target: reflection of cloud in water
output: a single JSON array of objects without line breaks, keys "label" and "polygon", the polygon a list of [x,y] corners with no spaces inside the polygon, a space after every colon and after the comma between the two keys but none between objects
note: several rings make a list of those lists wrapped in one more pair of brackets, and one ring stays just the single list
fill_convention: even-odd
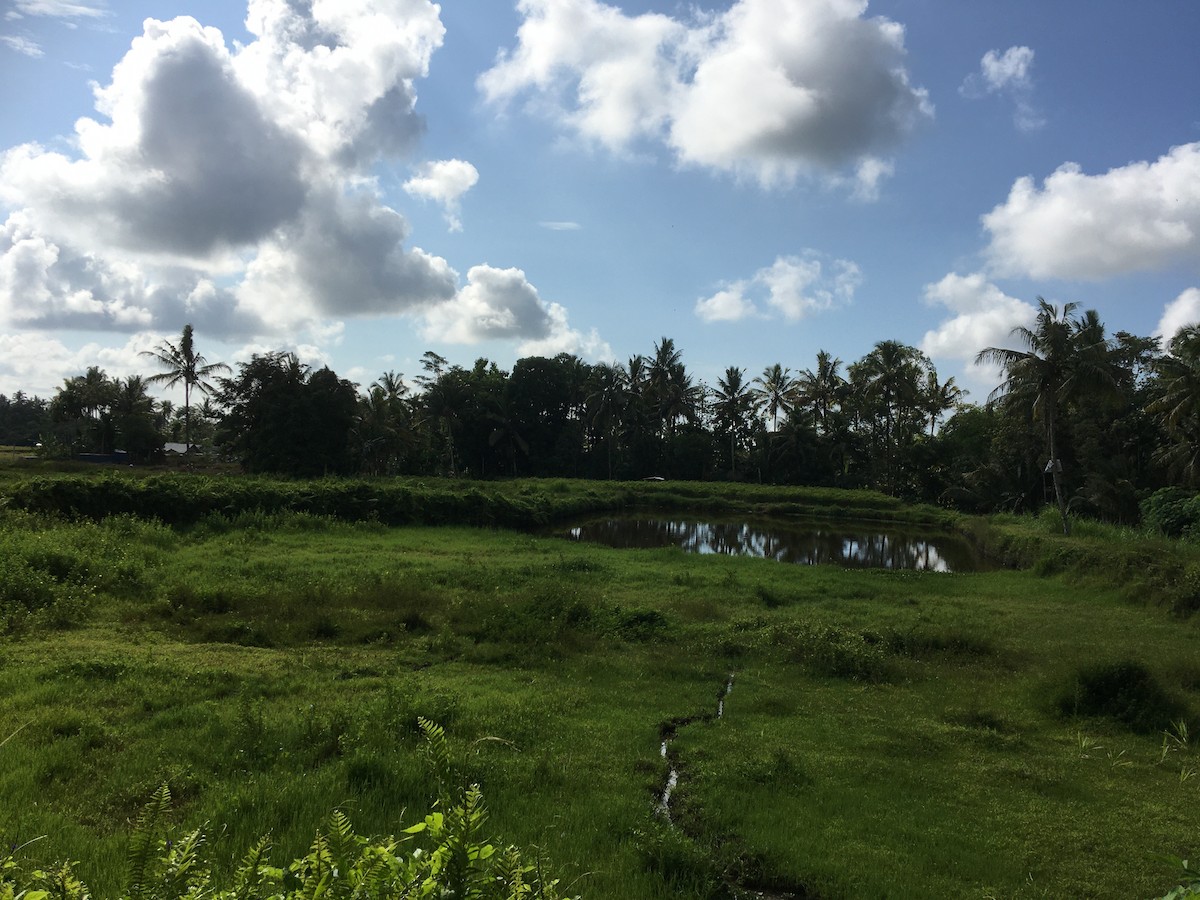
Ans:
[{"label": "reflection of cloud in water", "polygon": [[568,530],[570,538],[626,548],[678,547],[688,553],[748,556],[801,565],[831,564],[849,567],[951,572],[972,571],[980,567],[968,544],[949,535],[880,530],[878,526],[830,525],[799,527],[790,523],[766,523],[724,522],[639,518],[610,518],[582,523]]}]

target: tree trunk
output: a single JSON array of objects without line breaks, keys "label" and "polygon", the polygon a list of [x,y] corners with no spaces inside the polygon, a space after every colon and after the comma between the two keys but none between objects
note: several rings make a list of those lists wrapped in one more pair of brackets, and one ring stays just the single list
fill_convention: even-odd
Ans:
[{"label": "tree trunk", "polygon": [[1050,461],[1049,465],[1055,490],[1056,499],[1063,526],[1064,535],[1070,536],[1070,525],[1062,485],[1062,469],[1061,464],[1057,457],[1055,437],[1055,417],[1052,407],[1049,416],[1049,435]]}]

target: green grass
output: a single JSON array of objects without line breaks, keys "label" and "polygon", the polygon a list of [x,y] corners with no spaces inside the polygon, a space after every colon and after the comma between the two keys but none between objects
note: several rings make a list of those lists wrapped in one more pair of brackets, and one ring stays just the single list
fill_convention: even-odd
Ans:
[{"label": "green grass", "polygon": [[[491,837],[543,852],[570,892],[594,898],[719,897],[726,881],[830,897],[1147,896],[1166,891],[1175,873],[1162,857],[1195,855],[1200,688],[1197,623],[1069,567],[953,575],[792,567],[759,560],[688,556],[676,550],[620,551],[503,531],[458,527],[394,527],[288,513],[209,517],[186,531],[126,518],[69,523],[11,510],[0,514],[0,742],[0,827],[0,841],[39,861],[72,858],[99,896],[118,889],[130,821],[160,783],[170,783],[180,826],[207,826],[209,856],[223,873],[260,835],[270,832],[281,859],[301,855],[334,808],[347,810],[360,834],[393,834],[426,812],[437,791],[419,757],[418,715],[445,725],[461,780],[480,783],[489,806]],[[1079,704],[1098,665],[1128,663],[1163,692],[1190,726],[1191,744],[1166,746],[1157,730],[1136,730],[1107,707]],[[682,773],[669,830],[652,814],[667,769],[658,752],[662,727],[684,721],[670,746]],[[560,482],[512,482],[502,490],[554,496]],[[728,673],[738,673],[721,721],[712,717]],[[1000,521],[992,529],[1033,536],[1040,523]],[[1119,543],[1101,535],[1079,539],[1097,554]]]}]

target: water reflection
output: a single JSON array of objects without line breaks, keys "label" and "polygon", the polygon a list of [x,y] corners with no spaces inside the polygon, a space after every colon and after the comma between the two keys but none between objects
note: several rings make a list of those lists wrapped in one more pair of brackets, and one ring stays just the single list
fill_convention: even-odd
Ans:
[{"label": "water reflection", "polygon": [[949,535],[888,530],[876,525],[763,522],[757,523],[639,517],[611,517],[579,523],[565,532],[570,539],[599,543],[620,548],[678,547],[689,553],[750,556],[803,565],[830,564],[852,567],[954,572],[975,571],[983,567],[966,542]]}]

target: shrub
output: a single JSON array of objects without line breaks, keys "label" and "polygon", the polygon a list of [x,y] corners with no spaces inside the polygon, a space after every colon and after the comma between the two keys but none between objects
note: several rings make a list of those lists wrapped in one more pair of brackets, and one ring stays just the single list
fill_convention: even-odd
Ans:
[{"label": "shrub", "polygon": [[1177,487],[1168,487],[1157,491],[1140,503],[1144,524],[1149,528],[1171,537],[1178,537],[1200,531],[1200,495],[1196,495]]},{"label": "shrub", "polygon": [[1186,706],[1166,690],[1143,663],[1128,660],[1094,666],[1079,672],[1070,691],[1060,696],[1059,709],[1065,715],[1099,716],[1111,718],[1138,733],[1152,733],[1165,730],[1175,721],[1189,719],[1190,713]]}]

